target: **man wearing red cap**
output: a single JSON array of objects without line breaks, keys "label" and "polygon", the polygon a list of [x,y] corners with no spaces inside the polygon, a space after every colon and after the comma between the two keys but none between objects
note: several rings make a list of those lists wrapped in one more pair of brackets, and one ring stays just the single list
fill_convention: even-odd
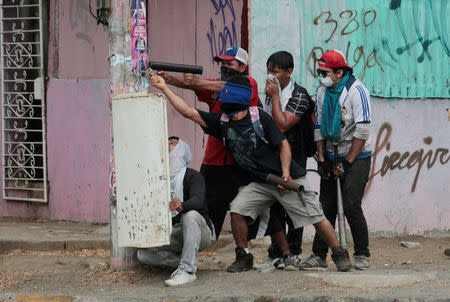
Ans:
[{"label": "man wearing red cap", "polygon": [[[208,137],[204,158],[202,163],[201,172],[205,178],[209,216],[214,226],[216,239],[219,237],[227,211],[231,202],[236,195],[239,187],[246,185],[249,181],[244,177],[245,173],[241,172],[231,155],[226,153],[223,143],[212,135]],[[221,63],[221,78],[216,80],[212,79],[200,80],[196,78],[194,74],[185,74],[177,78],[170,76],[165,71],[159,71],[158,75],[162,76],[168,84],[183,88],[190,89],[194,91],[198,97],[199,101],[208,104],[210,112],[221,113],[219,94],[223,86],[223,82],[219,86],[215,87],[215,81],[224,81],[236,75],[242,75],[247,71],[248,57],[248,53],[243,49],[237,46],[226,49],[224,55],[216,56],[214,60]],[[252,91],[250,106],[257,106],[259,102],[258,94],[257,83],[253,78],[249,77]]]},{"label": "man wearing red cap", "polygon": [[[371,161],[370,129],[371,117],[370,96],[368,91],[362,83],[352,75],[353,70],[347,63],[342,53],[336,50],[331,50],[324,53],[320,59],[318,72],[321,86],[317,89],[315,116],[315,138],[318,156],[318,169],[321,177],[320,190],[320,198],[326,218],[334,225],[337,214],[337,186],[333,171],[334,150],[334,144],[338,145],[338,161],[342,162],[343,172],[340,176],[341,180],[344,213],[348,222],[354,242],[354,259],[353,268],[362,269],[370,268],[370,261],[368,229],[361,205],[366,184],[368,180]],[[326,260],[328,247],[316,233],[313,245],[313,253],[309,259],[300,265],[300,269],[310,270],[327,268]]]}]

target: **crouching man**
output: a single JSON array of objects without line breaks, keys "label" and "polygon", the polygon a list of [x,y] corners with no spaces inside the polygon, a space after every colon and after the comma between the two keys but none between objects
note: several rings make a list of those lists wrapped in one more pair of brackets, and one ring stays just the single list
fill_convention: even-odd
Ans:
[{"label": "crouching man", "polygon": [[205,197],[206,191],[203,176],[198,172],[185,166],[192,160],[190,148],[185,142],[177,137],[169,137],[169,156],[170,178],[171,199],[169,203],[169,208],[172,213],[172,231],[169,245],[154,248],[142,249],[138,249],[137,256],[139,262],[153,266],[177,267],[169,279],[164,282],[169,286],[178,286],[190,283],[195,281],[196,277],[195,273],[197,269],[195,265],[199,250],[203,250],[210,244],[212,237],[212,226],[209,218],[207,214],[207,205]]}]

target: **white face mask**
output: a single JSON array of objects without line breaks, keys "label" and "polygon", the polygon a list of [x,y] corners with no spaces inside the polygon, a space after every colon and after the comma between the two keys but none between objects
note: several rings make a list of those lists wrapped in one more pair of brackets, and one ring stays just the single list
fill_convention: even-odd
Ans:
[{"label": "white face mask", "polygon": [[319,78],[319,81],[322,86],[327,87],[332,87],[334,83],[330,77],[328,76],[324,78]]}]

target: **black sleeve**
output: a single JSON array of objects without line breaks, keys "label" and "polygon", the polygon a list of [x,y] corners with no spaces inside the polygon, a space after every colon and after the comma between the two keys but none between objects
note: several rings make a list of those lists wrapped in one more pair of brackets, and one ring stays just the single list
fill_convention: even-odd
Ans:
[{"label": "black sleeve", "polygon": [[187,168],[183,183],[184,190],[183,213],[187,212],[191,210],[197,210],[199,213],[204,208],[206,203],[205,200],[206,188],[204,180],[202,174],[192,169]]},{"label": "black sleeve", "polygon": [[272,146],[277,147],[285,138],[284,134],[282,133],[271,116],[262,110],[259,110],[260,118],[261,123],[263,127],[265,137]]},{"label": "black sleeve", "polygon": [[286,111],[290,112],[296,115],[301,118],[305,113],[307,110],[309,106],[309,100],[311,99],[307,91],[302,87],[298,85],[295,85],[295,87],[291,97],[286,107]]},{"label": "black sleeve", "polygon": [[216,113],[206,112],[201,110],[197,110],[203,120],[206,124],[207,128],[202,127],[203,130],[206,134],[211,135],[219,139],[220,141],[222,138],[220,128],[220,123],[221,113]]}]

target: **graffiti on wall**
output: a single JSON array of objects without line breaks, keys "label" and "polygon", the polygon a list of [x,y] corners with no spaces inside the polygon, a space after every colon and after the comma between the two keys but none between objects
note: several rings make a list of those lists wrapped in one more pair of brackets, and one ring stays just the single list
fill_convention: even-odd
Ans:
[{"label": "graffiti on wall", "polygon": [[[390,0],[389,9],[394,12],[396,21],[398,22],[398,30],[400,31],[402,39],[402,45],[395,49],[395,53],[391,51],[389,38],[385,36],[382,37],[382,43],[384,50],[388,53],[391,60],[398,63],[395,54],[399,56],[406,54],[411,55],[414,47],[419,46],[419,54],[416,58],[418,63],[423,63],[425,58],[431,61],[433,58],[430,48],[434,43],[441,47],[441,51],[448,57],[450,57],[450,51],[447,43],[448,36],[446,23],[447,19],[446,10],[447,0],[441,0],[439,9],[435,9],[433,6],[437,5],[439,1],[433,1],[429,0],[413,5],[409,8],[402,8],[402,0]],[[411,14],[414,27],[413,34],[411,38],[407,33],[407,29],[403,14]],[[422,23],[419,14],[426,14],[425,23]],[[429,26],[429,21],[433,24],[431,32]]]},{"label": "graffiti on wall", "polygon": [[[76,32],[75,34],[78,39],[81,39],[89,43],[93,43],[93,37],[90,33],[97,30],[96,20],[91,16],[89,8],[89,0],[70,0],[69,11],[69,19],[70,25],[72,30]],[[102,29],[105,31],[105,28]]]},{"label": "graffiti on wall", "polygon": [[[404,169],[411,170],[414,176],[411,182],[411,192],[414,192],[417,186],[420,177],[425,167],[429,170],[438,165],[446,165],[450,160],[449,148],[440,147],[432,148],[428,147],[433,143],[433,138],[429,136],[422,138],[424,147],[401,152],[396,150],[390,150],[394,148],[391,140],[391,136],[393,132],[393,126],[389,123],[385,122],[380,127],[378,131],[372,157],[372,163],[369,180],[367,185],[366,192],[369,191],[374,177],[378,175],[382,177],[386,175],[389,172],[393,173],[393,172]],[[382,160],[378,156],[383,152],[387,153]]]},{"label": "graffiti on wall", "polygon": [[450,55],[448,46],[447,19],[447,0],[437,1],[422,0],[411,3],[411,0],[388,0],[372,3],[373,7],[363,6],[354,1],[346,0],[349,8],[344,10],[327,8],[312,14],[310,24],[304,24],[315,33],[321,32],[314,41],[310,51],[306,54],[306,64],[308,73],[302,76],[317,78],[316,69],[317,61],[325,50],[337,48],[344,53],[350,66],[354,68],[356,76],[365,82],[372,94],[390,97],[450,97],[449,88],[444,88],[448,80],[448,73],[444,72],[441,79],[435,74],[437,67],[446,62],[448,67]]},{"label": "graffiti on wall", "polygon": [[[330,34],[324,36],[324,40],[325,46],[314,46],[308,56],[307,61],[307,66],[310,73],[314,78],[318,77],[316,70],[318,61],[324,52],[332,47],[326,44],[335,36],[338,38],[351,35],[359,31],[363,31],[375,22],[377,14],[375,10],[361,10],[359,13],[358,10],[344,10],[340,12],[335,17],[331,11],[327,10],[321,12],[318,16],[313,19],[313,24],[317,26],[321,24],[328,25]],[[379,68],[381,72],[385,72],[377,57],[377,49],[373,48],[369,48],[362,43],[361,45],[352,45],[352,41],[348,41],[343,52],[345,55],[349,64],[352,68],[360,70],[358,78],[363,80],[366,73],[366,69],[375,68]]]},{"label": "graffiti on wall", "polygon": [[[268,57],[267,49],[273,49],[273,45],[283,45],[284,50],[294,53],[298,50],[300,55],[295,58],[299,67],[294,70],[294,76],[307,89],[312,93],[317,83],[317,61],[324,52],[331,49],[337,49],[344,53],[350,66],[354,67],[354,74],[362,80],[372,95],[399,98],[450,98],[450,89],[448,82],[448,66],[450,62],[450,53],[448,43],[448,17],[450,10],[447,0],[389,0],[371,1],[349,0],[336,1],[322,0],[313,1],[307,0],[296,0],[294,8],[291,0],[279,0],[276,7],[268,6],[265,1],[253,1],[251,8],[251,25],[252,31],[251,48],[253,61],[251,65],[265,67],[262,63]],[[263,40],[271,31],[279,31],[278,35],[269,41]],[[290,18],[286,21],[292,10],[296,10],[298,18]],[[265,70],[251,70],[258,73]]]},{"label": "graffiti on wall", "polygon": [[212,60],[215,56],[223,54],[225,50],[233,45],[238,45],[236,23],[237,11],[236,13],[234,2],[240,0],[210,0],[210,4],[214,11],[214,15],[210,18],[208,31],[206,35],[209,43],[210,48],[211,62],[215,62]]}]

